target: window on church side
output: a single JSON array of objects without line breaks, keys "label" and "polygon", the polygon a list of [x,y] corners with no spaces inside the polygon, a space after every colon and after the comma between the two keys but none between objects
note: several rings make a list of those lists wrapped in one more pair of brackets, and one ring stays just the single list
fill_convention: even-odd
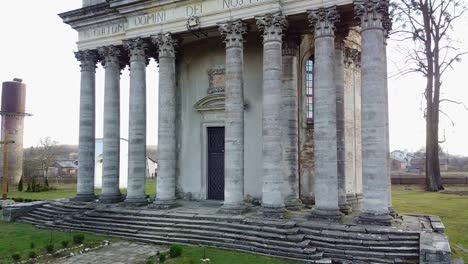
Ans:
[{"label": "window on church side", "polygon": [[313,104],[314,88],[313,73],[314,67],[312,58],[309,58],[306,63],[305,74],[306,79],[305,94],[305,106],[307,122],[312,122],[313,118]]}]

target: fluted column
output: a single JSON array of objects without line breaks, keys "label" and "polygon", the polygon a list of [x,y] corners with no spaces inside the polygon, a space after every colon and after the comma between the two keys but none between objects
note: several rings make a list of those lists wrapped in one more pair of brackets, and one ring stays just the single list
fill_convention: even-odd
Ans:
[{"label": "fluted column", "polygon": [[130,82],[129,105],[129,131],[128,154],[128,180],[127,195],[125,203],[139,205],[147,203],[145,191],[146,169],[146,72],[147,60],[146,53],[147,45],[143,39],[139,38],[124,42],[125,46],[128,50],[130,55]]},{"label": "fluted column", "polygon": [[236,214],[240,213],[245,209],[244,202],[244,111],[243,88],[243,36],[246,32],[246,25],[240,20],[235,20],[220,24],[219,29],[226,45],[225,103],[225,196],[224,204],[220,211]]},{"label": "fluted column", "polygon": [[370,224],[379,224],[388,225],[392,222],[389,213],[389,183],[388,175],[389,167],[387,148],[387,139],[388,129],[387,125],[386,92],[386,62],[384,58],[385,53],[383,20],[388,16],[388,2],[384,0],[355,1],[355,11],[361,22],[362,53],[361,60],[362,104],[362,151],[363,181],[363,206],[360,221]]},{"label": "fluted column", "polygon": [[158,156],[157,191],[154,206],[158,208],[169,208],[175,205],[176,171],[176,104],[175,99],[176,95],[175,70],[175,48],[176,42],[170,33],[165,34],[159,34],[152,39],[158,45],[159,51],[159,109],[158,113],[159,117],[158,122]]},{"label": "fluted column", "polygon": [[79,156],[77,186],[77,194],[74,200],[83,202],[92,201],[96,198],[94,191],[95,155],[95,82],[96,64],[98,60],[98,56],[97,51],[94,50],[76,51],[75,56],[80,63],[81,71],[80,105],[79,124]]},{"label": "fluted column", "polygon": [[315,207],[312,213],[313,217],[334,220],[339,219],[341,216],[338,205],[337,150],[336,111],[336,90],[334,70],[335,56],[335,23],[340,19],[335,7],[310,11],[309,15],[309,19],[314,30],[315,38],[315,57],[314,88],[314,135],[315,181]]},{"label": "fluted column", "polygon": [[303,206],[299,198],[298,143],[298,84],[297,59],[298,47],[300,40],[299,36],[287,36],[282,46],[282,81],[281,98],[282,96],[281,122],[283,151],[282,155],[283,173],[283,195],[286,208],[290,210],[299,210]]},{"label": "fluted column", "polygon": [[280,115],[281,107],[281,89],[282,83],[281,79],[282,71],[282,38],[283,32],[287,26],[287,22],[284,16],[279,12],[272,14],[267,14],[256,18],[257,27],[263,32],[263,67],[262,110],[263,114],[262,119],[262,133],[263,137],[262,148],[263,157],[262,162],[263,173],[262,204],[263,214],[267,217],[281,217],[284,210],[284,203],[282,193],[282,159],[281,128]]},{"label": "fluted column", "polygon": [[103,131],[104,135],[103,144],[103,163],[102,186],[102,192],[98,200],[103,203],[115,203],[121,201],[121,194],[119,189],[120,155],[120,75],[122,66],[121,59],[122,56],[120,48],[113,46],[107,46],[99,49],[99,53],[104,58],[102,63],[105,70],[104,101],[104,122]]},{"label": "fluted column", "polygon": [[351,208],[347,201],[347,189],[346,184],[348,175],[346,175],[346,154],[345,139],[346,135],[345,128],[345,116],[344,95],[345,97],[344,88],[344,53],[343,49],[344,45],[343,40],[343,33],[336,36],[335,43],[335,74],[336,96],[336,112],[337,144],[337,166],[338,188],[338,199],[340,211],[346,214],[350,213]]}]

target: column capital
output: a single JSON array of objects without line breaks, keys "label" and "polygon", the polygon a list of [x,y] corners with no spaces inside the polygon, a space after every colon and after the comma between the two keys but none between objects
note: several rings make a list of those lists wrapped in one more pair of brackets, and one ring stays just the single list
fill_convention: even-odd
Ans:
[{"label": "column capital", "polygon": [[269,13],[262,16],[255,16],[257,26],[263,33],[263,42],[270,41],[281,41],[284,31],[288,27],[288,23],[285,16],[281,12]]},{"label": "column capital", "polygon": [[361,26],[362,30],[370,29],[372,28],[376,29],[380,29],[388,31],[391,25],[391,20],[389,16],[389,0],[360,0],[354,2],[354,10],[356,15],[361,21]]},{"label": "column capital", "polygon": [[113,45],[109,45],[111,46],[107,46],[99,47],[98,50],[99,55],[102,57],[102,64],[104,68],[117,68],[121,71],[124,67],[125,69],[126,64],[123,59],[124,53],[123,55],[122,49],[121,47]]},{"label": "column capital", "polygon": [[220,33],[223,38],[223,42],[226,43],[226,48],[233,47],[241,47],[244,40],[243,35],[245,35],[247,31],[247,28],[245,24],[242,20],[238,19],[236,20],[232,20],[221,23],[218,24]]},{"label": "column capital", "polygon": [[298,48],[300,44],[301,40],[301,38],[299,35],[295,34],[287,34],[284,38],[282,46],[282,54],[288,56],[293,56],[297,55]]},{"label": "column capital", "polygon": [[177,45],[177,41],[170,32],[166,32],[168,33],[161,33],[152,37],[152,40],[154,44],[158,45],[158,51],[159,57],[175,57],[175,48]]},{"label": "column capital", "polygon": [[309,15],[308,16],[311,27],[313,27],[315,37],[317,38],[325,36],[334,36],[336,27],[335,28],[335,23],[340,21],[340,16],[336,9],[336,6],[325,8],[321,8],[317,10],[308,10]]},{"label": "column capital", "polygon": [[148,45],[147,41],[145,39],[141,38],[136,38],[134,39],[126,40],[123,42],[124,46],[129,52],[130,58],[130,62],[135,61],[144,60],[147,65],[149,62],[147,55]]},{"label": "column capital", "polygon": [[98,50],[81,50],[83,51],[79,51],[75,52],[75,57],[79,62],[80,60],[80,66],[82,71],[91,71],[95,72],[97,65],[96,65],[99,59],[99,55],[97,51]]}]

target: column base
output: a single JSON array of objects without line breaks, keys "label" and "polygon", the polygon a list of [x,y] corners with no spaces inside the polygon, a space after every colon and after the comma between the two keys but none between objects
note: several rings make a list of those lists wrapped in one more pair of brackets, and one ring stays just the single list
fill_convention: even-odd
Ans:
[{"label": "column base", "polygon": [[387,208],[389,209],[390,216],[394,218],[398,217],[398,212],[394,210],[394,208],[392,207]]},{"label": "column base", "polygon": [[118,203],[123,201],[123,198],[121,194],[115,194],[109,195],[103,194],[105,195],[100,195],[98,199],[99,202],[105,204],[111,204]]},{"label": "column base", "polygon": [[342,204],[339,204],[339,208],[340,212],[344,213],[343,214],[347,215],[351,214],[352,210],[352,208],[350,204],[346,203]]},{"label": "column base", "polygon": [[244,213],[247,212],[247,207],[243,203],[241,204],[225,204],[220,208],[218,209],[218,213],[225,214],[235,215],[239,215]]},{"label": "column base", "polygon": [[286,210],[284,206],[276,206],[278,207],[272,206],[266,206],[262,205],[261,211],[264,217],[269,218],[275,218],[277,219],[284,218],[284,213],[285,215]]},{"label": "column base", "polygon": [[390,226],[392,221],[392,218],[389,213],[385,214],[376,214],[363,212],[359,215],[358,222],[362,224],[371,225]]},{"label": "column base", "polygon": [[121,205],[127,207],[136,207],[148,205],[149,202],[148,201],[146,198],[147,197],[133,197],[131,198],[127,197]]},{"label": "column base", "polygon": [[153,203],[149,205],[150,208],[159,209],[170,209],[178,206],[175,199],[167,200],[156,199]]},{"label": "column base", "polygon": [[285,201],[285,206],[287,210],[296,211],[298,211],[305,207],[301,200],[297,199],[298,198],[294,198]]},{"label": "column base", "polygon": [[70,201],[75,202],[94,202],[96,199],[97,198],[95,194],[77,194],[75,197],[70,199]]},{"label": "column base", "polygon": [[343,215],[338,209],[334,210],[326,210],[314,208],[311,213],[311,217],[312,219],[330,221],[335,222],[339,222],[341,219]]}]

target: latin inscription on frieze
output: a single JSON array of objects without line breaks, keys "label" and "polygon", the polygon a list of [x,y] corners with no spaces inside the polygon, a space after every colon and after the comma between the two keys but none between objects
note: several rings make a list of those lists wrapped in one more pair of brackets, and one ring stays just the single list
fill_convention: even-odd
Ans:
[{"label": "latin inscription on frieze", "polygon": [[122,22],[104,25],[86,30],[80,31],[79,35],[81,40],[93,39],[125,33],[128,30],[153,25],[157,25],[172,22],[172,21],[185,20],[193,16],[202,17],[211,13],[217,13],[221,11],[240,8],[269,0],[205,0],[198,2],[193,2],[189,4],[179,6],[169,5],[149,13],[135,15],[133,16],[127,17],[127,22]]}]

